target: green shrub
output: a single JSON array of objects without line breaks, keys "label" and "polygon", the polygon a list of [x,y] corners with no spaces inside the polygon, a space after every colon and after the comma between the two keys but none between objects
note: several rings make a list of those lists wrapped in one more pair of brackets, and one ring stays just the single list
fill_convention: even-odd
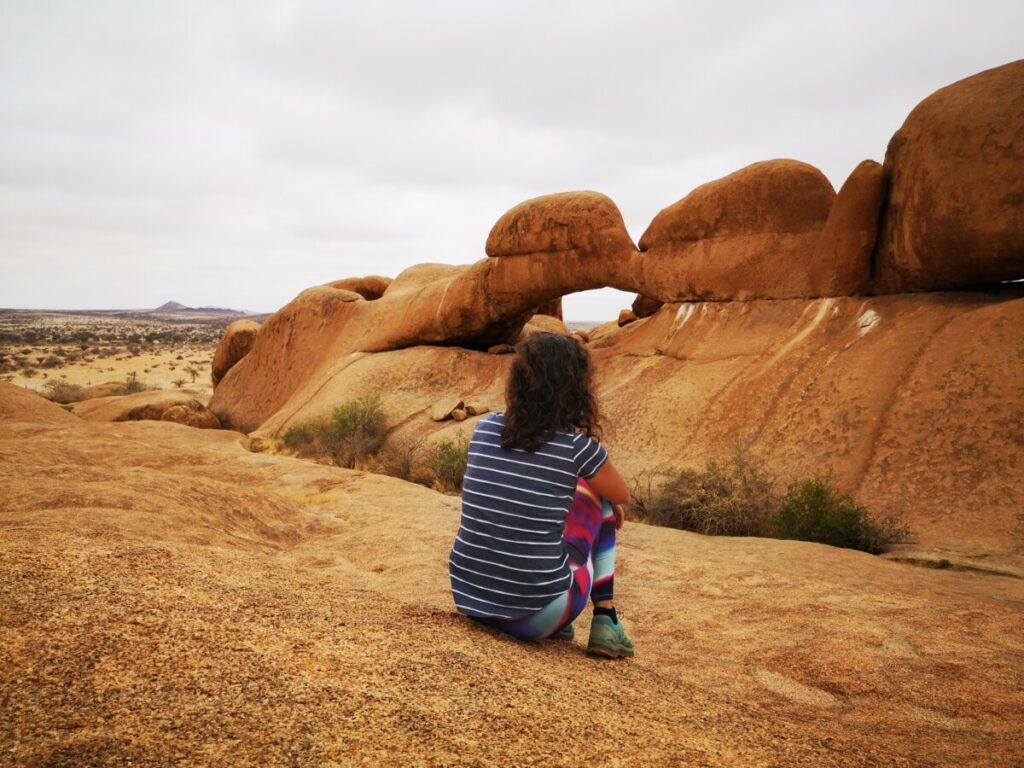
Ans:
[{"label": "green shrub", "polygon": [[[724,463],[709,461],[704,470],[662,471],[648,474],[645,479],[634,481],[632,513],[644,522],[698,532],[706,535],[761,536],[771,535],[773,519],[778,503],[774,480],[761,462],[751,456],[746,449],[735,447],[729,460]],[[655,486],[655,477],[667,478]]]},{"label": "green shrub", "polygon": [[730,459],[723,463],[709,461],[704,470],[655,470],[633,479],[631,516],[644,522],[698,532],[707,535],[759,536],[818,542],[877,554],[905,538],[909,532],[898,517],[892,516],[876,520],[849,496],[838,492],[829,478],[802,479],[789,484],[784,495],[778,494],[776,482],[763,461],[736,445]]},{"label": "green shrub", "polygon": [[282,436],[284,444],[301,455],[329,457],[337,466],[352,468],[379,451],[385,441],[386,419],[378,396],[372,395],[350,401],[334,409],[330,420],[305,422],[289,428]]},{"label": "green shrub", "polygon": [[464,476],[466,471],[468,461],[469,439],[461,432],[455,440],[446,438],[433,443],[428,450],[425,462],[426,467],[431,474],[435,487],[445,492],[456,493],[461,491]]},{"label": "green shrub", "polygon": [[889,517],[874,521],[865,508],[859,505],[848,494],[840,494],[832,485],[830,480],[821,477],[796,481],[789,485],[776,518],[775,534],[778,538],[811,541],[878,554],[885,551],[889,545],[903,540],[909,532],[896,517]]}]

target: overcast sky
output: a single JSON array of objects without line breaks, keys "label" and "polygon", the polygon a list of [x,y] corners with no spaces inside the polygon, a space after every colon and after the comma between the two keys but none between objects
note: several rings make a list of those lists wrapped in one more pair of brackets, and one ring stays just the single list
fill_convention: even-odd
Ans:
[{"label": "overcast sky", "polygon": [[[955,2],[524,2],[341,2],[0,0],[0,308],[145,308],[168,302],[273,311],[313,284],[372,273],[392,276],[415,262],[476,262],[492,224],[508,207],[536,195],[579,189],[600,190],[616,201],[635,240],[655,214],[698,185],[760,160],[789,156],[820,167],[837,188],[860,159],[882,160],[887,142],[916,103],[943,85],[1024,55],[1024,2]],[[632,298],[608,289],[567,298],[566,319],[609,319]]]}]

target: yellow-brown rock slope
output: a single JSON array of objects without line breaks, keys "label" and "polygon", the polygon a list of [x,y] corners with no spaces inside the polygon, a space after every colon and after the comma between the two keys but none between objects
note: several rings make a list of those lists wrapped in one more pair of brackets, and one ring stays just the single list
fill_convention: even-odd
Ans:
[{"label": "yellow-brown rock slope", "polygon": [[924,569],[812,544],[749,539],[716,539],[629,523],[622,533],[617,586],[639,655],[626,663],[603,662],[585,656],[581,644],[523,644],[472,624],[454,612],[447,590],[446,557],[457,522],[457,500],[397,480],[245,451],[239,434],[161,422],[89,423],[7,385],[0,385],[0,692],[0,741],[4,765],[616,765],[1014,766],[1024,757],[1024,580]]}]

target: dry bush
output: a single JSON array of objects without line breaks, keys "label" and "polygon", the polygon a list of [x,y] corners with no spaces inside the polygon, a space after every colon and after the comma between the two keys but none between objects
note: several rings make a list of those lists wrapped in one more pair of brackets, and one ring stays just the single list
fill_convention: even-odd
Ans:
[{"label": "dry bush", "polygon": [[[663,470],[634,480],[632,510],[634,515],[644,522],[698,532],[707,535],[751,536],[768,536],[772,533],[774,516],[778,508],[778,496],[775,490],[775,481],[763,462],[750,454],[747,449],[735,445],[730,459],[723,463],[709,461],[704,470]],[[666,478],[659,483],[654,479],[658,476]]]},{"label": "dry bush", "polygon": [[79,385],[57,380],[50,380],[45,384],[45,389],[53,401],[62,404],[68,404],[84,400],[83,387]]},{"label": "dry bush", "polygon": [[849,496],[837,492],[830,477],[798,480],[789,484],[784,495],[778,494],[776,480],[763,460],[737,444],[726,462],[709,461],[704,470],[654,470],[634,478],[631,516],[643,522],[688,530],[708,535],[757,536],[813,541],[878,554],[910,533],[897,516],[875,519]]},{"label": "dry bush", "polygon": [[381,473],[404,480],[429,485],[432,481],[423,463],[425,451],[423,443],[410,438],[400,439],[388,439],[377,455],[377,468]]}]

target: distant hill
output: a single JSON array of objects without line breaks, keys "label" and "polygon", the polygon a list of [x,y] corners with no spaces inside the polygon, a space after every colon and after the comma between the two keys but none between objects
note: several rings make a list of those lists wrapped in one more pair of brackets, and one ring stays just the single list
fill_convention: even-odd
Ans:
[{"label": "distant hill", "polygon": [[174,301],[169,301],[158,307],[150,312],[155,313],[187,313],[207,315],[212,314],[235,316],[248,316],[253,313],[243,311],[218,307],[206,306],[197,308],[189,307],[178,302]]}]

